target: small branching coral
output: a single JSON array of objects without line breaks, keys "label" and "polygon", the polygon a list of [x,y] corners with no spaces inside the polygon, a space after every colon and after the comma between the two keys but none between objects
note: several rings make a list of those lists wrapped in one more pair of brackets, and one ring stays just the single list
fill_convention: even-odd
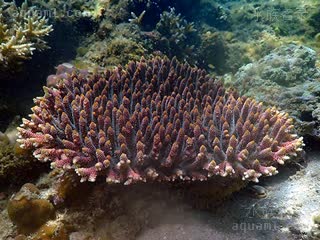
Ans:
[{"label": "small branching coral", "polygon": [[170,11],[164,11],[160,16],[160,21],[156,24],[156,29],[161,35],[162,48],[160,49],[170,56],[174,56],[175,55],[183,59],[182,53],[189,53],[194,52],[194,48],[195,40],[196,39],[195,34],[196,30],[194,26],[194,23],[190,23],[185,20],[181,15],[182,14],[177,14],[174,8],[170,8]]},{"label": "small branching coral", "polygon": [[30,58],[34,50],[42,50],[46,48],[46,42],[42,39],[53,30],[51,25],[48,25],[48,21],[45,17],[41,17],[33,7],[28,7],[26,2],[23,3],[21,7],[17,7],[14,1],[10,2],[5,2],[0,0],[0,62],[2,66],[8,66],[12,63],[15,63]]},{"label": "small branching coral", "polygon": [[139,62],[130,62],[126,68],[118,67],[112,71],[107,70],[103,75],[87,75],[75,74],[67,76],[65,80],[54,88],[45,88],[45,95],[35,99],[35,105],[32,109],[31,120],[24,119],[19,132],[21,147],[34,149],[34,156],[41,161],[51,161],[52,167],[67,170],[73,169],[80,176],[82,181],[92,181],[104,177],[108,183],[122,183],[127,184],[140,181],[172,181],[176,180],[193,181],[197,180],[201,181],[216,177],[222,177],[256,181],[262,175],[272,175],[277,173],[276,166],[301,150],[302,139],[291,133],[293,128],[292,121],[287,114],[278,111],[274,108],[263,109],[263,105],[249,98],[239,97],[232,91],[227,92],[220,83],[209,77],[203,70],[179,63],[176,59],[156,58],[148,61],[143,59]]}]

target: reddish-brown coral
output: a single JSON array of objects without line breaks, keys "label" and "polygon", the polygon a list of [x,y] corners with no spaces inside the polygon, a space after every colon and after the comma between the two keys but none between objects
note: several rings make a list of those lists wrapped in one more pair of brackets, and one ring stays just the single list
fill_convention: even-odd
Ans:
[{"label": "reddish-brown coral", "polygon": [[287,114],[278,111],[274,108],[263,109],[262,104],[248,98],[239,97],[233,92],[226,92],[220,83],[211,78],[202,70],[180,63],[174,60],[156,58],[149,61],[143,59],[139,62],[130,62],[126,69],[118,67],[101,75],[85,76],[78,74],[68,75],[65,80],[54,88],[45,88],[45,96],[34,99],[36,106],[32,108],[31,120],[24,119],[20,132],[20,141],[23,148],[35,148],[34,156],[41,161],[50,161],[53,168],[74,169],[83,181],[95,181],[98,176],[104,176],[108,183],[123,183],[128,184],[138,181],[156,180],[160,181],[187,180],[205,180],[215,175],[226,177],[240,177],[244,180],[256,181],[260,175],[272,175],[277,173],[275,166],[282,163],[292,155],[301,150],[302,140],[292,133],[292,121]]}]

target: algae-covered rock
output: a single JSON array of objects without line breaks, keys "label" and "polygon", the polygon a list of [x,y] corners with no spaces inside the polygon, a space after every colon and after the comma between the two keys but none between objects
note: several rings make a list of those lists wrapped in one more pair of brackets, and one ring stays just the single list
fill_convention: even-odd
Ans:
[{"label": "algae-covered rock", "polygon": [[19,232],[24,233],[29,233],[34,231],[50,219],[54,217],[55,211],[53,205],[49,201],[45,199],[41,199],[39,190],[34,184],[28,183],[23,185],[20,191],[11,198],[8,203],[7,210],[10,218],[13,223],[17,225]]},{"label": "algae-covered rock", "polygon": [[125,215],[123,215],[118,217],[108,226],[110,240],[111,238],[112,240],[121,239],[128,239],[133,240],[135,235],[141,230],[139,225],[135,219]]},{"label": "algae-covered rock", "polygon": [[0,184],[1,186],[9,182],[14,183],[18,183],[23,179],[27,178],[28,173],[38,164],[33,158],[31,154],[27,151],[23,150],[15,143],[11,143],[9,137],[5,134],[0,133]]},{"label": "algae-covered rock", "polygon": [[89,59],[89,61],[97,64],[104,67],[113,67],[128,61],[129,60],[138,60],[141,55],[146,51],[141,44],[132,39],[128,38],[121,37],[117,37],[114,39],[110,40],[110,42],[103,41],[94,43],[88,52],[84,57],[85,58]]},{"label": "algae-covered rock", "polygon": [[79,182],[79,177],[74,173],[69,172],[71,173],[64,174],[59,180],[58,179],[55,185],[54,195],[52,196],[52,200],[55,205],[59,207],[60,206],[78,206],[78,205],[83,203],[84,200],[86,200],[90,192],[90,187],[88,184]]},{"label": "algae-covered rock", "polygon": [[304,135],[309,134],[320,137],[319,131],[320,117],[319,105],[320,101],[320,71],[316,66],[316,53],[313,49],[300,45],[292,44],[288,44],[275,49],[269,54],[258,61],[248,64],[240,68],[235,75],[235,79],[234,86],[243,94],[253,97],[258,100],[270,105],[275,105],[288,112],[295,118],[299,132]]},{"label": "algae-covered rock", "polygon": [[139,60],[141,56],[145,54],[146,50],[140,39],[139,30],[136,25],[124,23],[116,26],[109,35],[110,35],[107,39],[100,40],[101,35],[98,40],[94,38],[93,43],[90,43],[88,48],[86,49],[86,53],[82,56],[78,55],[77,61],[81,61],[92,65],[97,65],[103,67],[113,67],[118,65],[127,63],[130,60]]},{"label": "algae-covered rock", "polygon": [[27,240],[27,237],[25,235],[21,234],[20,234],[13,239],[15,240]]},{"label": "algae-covered rock", "polygon": [[65,227],[56,223],[49,223],[43,225],[34,235],[31,239],[32,240],[69,240],[68,233]]},{"label": "algae-covered rock", "polygon": [[4,133],[0,132],[0,187],[7,187],[9,184],[14,185],[20,184],[24,182],[29,181],[36,178],[40,173],[44,171],[46,165],[43,164],[38,161],[32,156],[32,152],[22,149],[16,141],[17,137],[17,131],[16,127],[21,121],[20,117],[16,116],[12,122],[8,126]]},{"label": "algae-covered rock", "polygon": [[309,237],[311,238],[309,239],[320,239],[320,214],[318,211],[317,215],[313,216],[313,221],[314,225],[312,227],[310,231]]},{"label": "algae-covered rock", "polygon": [[319,10],[320,4],[318,3],[316,7],[317,10],[315,12],[314,10],[312,14],[307,20],[308,24],[312,27],[313,27],[314,32],[316,32],[316,33],[320,31],[320,8]]},{"label": "algae-covered rock", "polygon": [[316,224],[320,224],[320,212],[319,214],[314,216],[313,219],[314,223]]}]

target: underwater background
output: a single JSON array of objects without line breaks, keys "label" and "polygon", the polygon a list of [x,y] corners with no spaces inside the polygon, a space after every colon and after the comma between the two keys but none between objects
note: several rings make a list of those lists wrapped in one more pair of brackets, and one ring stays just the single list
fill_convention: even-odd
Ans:
[{"label": "underwater background", "polygon": [[139,239],[157,240],[284,239],[320,239],[320,0],[314,0],[115,0],[25,0],[8,1],[0,0],[0,239],[9,240],[106,240]]}]

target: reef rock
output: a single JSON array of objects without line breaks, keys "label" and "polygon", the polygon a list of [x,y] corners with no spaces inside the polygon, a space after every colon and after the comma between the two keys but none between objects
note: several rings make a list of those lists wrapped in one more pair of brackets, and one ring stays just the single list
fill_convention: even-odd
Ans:
[{"label": "reef rock", "polygon": [[7,208],[9,216],[12,222],[16,224],[20,232],[24,233],[28,233],[34,231],[48,220],[54,217],[55,211],[53,205],[49,201],[45,199],[41,199],[39,190],[34,184],[28,183],[23,185],[20,191],[12,197],[9,201]]},{"label": "reef rock", "polygon": [[43,169],[32,155],[31,152],[20,148],[20,146],[15,141],[17,130],[8,129],[5,133],[0,132],[0,186],[2,187],[6,186],[10,184],[19,184],[24,181],[32,178],[32,174],[34,174],[33,178],[39,175],[39,169]]},{"label": "reef rock", "polygon": [[277,106],[286,111],[296,120],[299,133],[304,135],[309,134],[320,137],[320,130],[319,126],[320,120],[320,70],[316,68],[316,52],[308,47],[291,44],[279,47],[258,61],[241,67],[235,75],[235,80],[234,84],[241,94],[252,97],[267,104]]}]

